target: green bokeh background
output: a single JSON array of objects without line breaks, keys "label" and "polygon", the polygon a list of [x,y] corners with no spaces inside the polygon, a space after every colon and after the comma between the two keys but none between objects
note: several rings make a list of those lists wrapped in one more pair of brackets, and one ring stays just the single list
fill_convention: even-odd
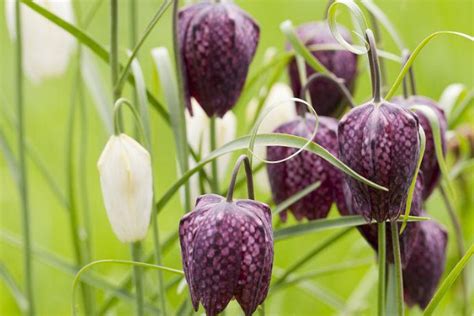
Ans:
[{"label": "green bokeh background", "polygon": [[[303,288],[293,287],[269,297],[266,302],[266,315],[335,315],[341,312],[319,295],[317,289],[328,295],[335,295],[344,303],[375,264],[373,252],[355,230],[303,267],[302,272],[325,267],[349,260],[360,259],[372,260],[370,264],[310,280]],[[48,80],[36,85],[26,81],[25,87],[26,125],[28,142],[35,148],[60,186],[61,190],[66,191],[66,155],[65,150],[67,119],[74,86],[74,75],[77,62],[75,56],[67,72],[62,77]],[[440,30],[452,30],[474,34],[474,2],[470,0],[392,0],[388,1],[376,1],[393,22],[409,48],[413,49],[428,34]],[[429,44],[416,61],[415,68],[419,92],[436,100],[447,85],[458,82],[472,88],[474,84],[474,52],[472,43],[464,39],[444,37]],[[85,132],[88,140],[87,168],[77,172],[77,176],[85,178],[89,195],[94,259],[118,258],[129,259],[129,249],[115,238],[106,217],[100,192],[96,161],[108,137],[103,128],[90,95],[86,91],[87,119],[87,130],[81,130],[76,123],[76,133]],[[28,159],[28,169],[33,245],[54,253],[72,264],[73,258],[67,212],[58,202],[35,166]],[[261,39],[257,54],[251,68],[251,74],[261,65],[266,48],[274,46],[282,50],[284,39],[278,28],[284,19],[290,19],[296,24],[322,18],[326,1],[306,0],[243,0],[235,1],[259,21],[261,28]],[[5,235],[21,237],[20,205],[18,190],[4,157],[0,154],[0,260],[18,281],[22,281],[22,249],[6,240]],[[71,309],[71,288],[73,275],[46,264],[35,256],[34,265],[34,282],[38,315],[68,315]],[[155,181],[159,196],[177,179],[175,149],[171,130],[152,109]],[[13,44],[9,37],[4,20],[4,2],[0,7],[0,104],[7,112],[14,113],[14,66]],[[150,52],[151,48],[159,46],[171,47],[170,9],[145,43],[139,56],[148,87],[162,99],[155,77]],[[275,249],[275,269],[285,268],[334,231],[328,231],[292,239],[278,243]],[[471,198],[466,200],[463,192],[473,195],[473,175],[471,171],[462,187],[456,183],[457,207],[462,220],[466,246],[474,241],[474,209]],[[426,208],[432,216],[444,224],[450,232],[446,270],[450,270],[457,261],[451,224],[438,192],[427,201]],[[176,231],[179,219],[184,212],[177,195],[158,218],[162,239]],[[108,1],[104,1],[88,30],[93,38],[105,45],[109,45],[108,22]],[[436,315],[458,315],[461,296],[459,281],[444,299]],[[0,280],[0,315],[17,315],[19,311],[7,287]],[[159,5],[160,1],[138,0],[140,34]],[[128,1],[120,1],[120,48],[126,48],[128,41]],[[125,266],[108,265],[95,269],[112,282],[118,282],[130,270]],[[370,94],[368,72],[362,69],[354,98],[359,102],[365,101]],[[372,287],[364,286],[369,293],[360,303],[366,307],[361,315],[374,315],[376,310],[376,280]],[[178,243],[163,259],[166,266],[181,268]],[[187,296],[187,290],[180,294],[173,288],[167,297],[171,305],[170,316]],[[0,127],[12,147],[16,148],[16,134],[6,122],[5,117],[0,117]],[[128,315],[134,310],[131,304],[122,302],[115,311],[117,315]],[[109,72],[105,64],[97,60],[105,86],[109,87]],[[400,66],[388,61],[389,82],[393,82]],[[383,35],[384,48],[392,52],[398,51],[385,31]],[[154,274],[150,273],[146,283],[149,295],[157,288]],[[84,15],[96,2],[88,0],[79,2]],[[226,315],[240,315],[241,311],[233,301]],[[472,108],[466,115],[465,122],[474,123]],[[241,123],[244,119],[244,108],[236,108]],[[470,289],[474,287],[472,261],[470,267]],[[409,315],[417,315],[421,312],[415,308],[409,311]],[[96,290],[98,301],[103,300],[103,292]],[[145,248],[151,250],[151,238],[147,239]],[[258,194],[259,199],[267,201],[270,197]],[[334,208],[329,216],[339,216]],[[130,96],[132,91],[127,88],[124,95]],[[288,81],[285,75],[280,81]],[[474,298],[471,293],[471,305]]]}]

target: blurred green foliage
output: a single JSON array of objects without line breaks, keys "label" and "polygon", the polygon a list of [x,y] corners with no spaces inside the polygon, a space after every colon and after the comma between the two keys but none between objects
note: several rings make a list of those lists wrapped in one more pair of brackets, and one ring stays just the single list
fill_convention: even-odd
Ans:
[{"label": "blurred green foliage", "polygon": [[[335,274],[319,277],[270,296],[266,302],[266,315],[337,315],[365,277],[369,277],[375,263],[374,253],[355,230],[303,267],[302,272],[329,267],[350,260],[368,259],[370,263]],[[66,160],[65,150],[67,118],[74,88],[74,75],[78,58],[74,58],[64,77],[48,80],[36,86],[26,81],[26,126],[28,140],[44,161],[63,191],[66,187]],[[474,34],[474,3],[470,0],[387,0],[376,1],[393,22],[409,48],[413,48],[425,37],[434,31],[449,30]],[[434,41],[423,52],[414,65],[419,93],[437,99],[448,84],[459,82],[474,88],[474,56],[472,43],[458,38],[445,37]],[[107,138],[90,96],[86,93],[87,115],[87,128],[81,131],[76,123],[76,132],[87,133],[87,169],[78,171],[78,177],[84,177],[87,182],[92,225],[93,259],[119,258],[129,259],[129,249],[115,238],[106,217],[100,192],[96,162]],[[30,159],[28,165],[32,220],[32,235],[35,246],[54,253],[72,263],[73,256],[66,210],[57,200]],[[323,18],[326,1],[304,0],[242,0],[236,2],[257,19],[261,27],[261,40],[251,73],[261,64],[266,47],[274,46],[280,50],[284,48],[284,38],[279,29],[279,23],[290,18],[295,24]],[[18,281],[22,280],[21,248],[5,240],[6,233],[21,237],[19,198],[17,188],[3,156],[0,157],[0,260]],[[73,274],[65,272],[35,257],[34,268],[36,301],[39,315],[67,315],[71,307],[71,287]],[[177,178],[175,154],[171,131],[152,109],[154,164],[158,194],[163,193]],[[0,104],[8,113],[14,113],[14,67],[13,44],[9,37],[4,20],[4,4],[0,5]],[[170,10],[156,27],[139,54],[148,87],[157,95],[161,95],[154,72],[149,49],[159,46],[171,47]],[[275,250],[275,271],[287,267],[333,232],[329,231],[292,239],[277,244]],[[463,227],[466,246],[474,242],[474,212],[473,197],[474,179],[472,171],[462,183],[456,182],[456,205]],[[429,214],[444,224],[450,232],[446,270],[450,270],[457,261],[452,227],[440,197],[436,192],[425,205]],[[159,222],[162,240],[176,231],[179,219],[184,212],[177,195],[160,215]],[[107,46],[109,42],[108,25],[108,1],[104,1],[87,31],[99,42]],[[458,281],[438,309],[436,315],[458,315],[460,311],[460,286]],[[355,97],[358,102],[363,102],[371,93],[365,58],[360,57],[361,74],[357,82]],[[14,315],[20,313],[5,283],[0,281],[0,315]],[[139,0],[139,30],[143,30],[161,2],[154,0]],[[361,286],[368,293],[360,303],[365,309],[359,315],[374,315],[376,308],[376,279],[372,278],[369,286]],[[130,269],[123,266],[107,265],[95,270],[113,283],[119,282]],[[120,48],[126,48],[128,41],[127,1],[120,1]],[[179,247],[176,243],[164,258],[165,266],[181,268]],[[174,286],[167,296],[174,311],[187,296],[187,290],[179,294]],[[5,117],[0,117],[0,126],[11,146],[16,147],[15,133],[6,122]],[[147,293],[153,293],[157,287],[155,275],[151,271],[146,281]],[[400,65],[387,61],[389,82],[393,82]],[[119,303],[116,314],[127,315],[134,309],[130,303]],[[91,0],[75,2],[76,7],[80,6],[83,16],[96,2]],[[387,34],[383,32],[384,50],[398,52]],[[97,60],[104,81],[108,88],[109,72],[105,64]],[[227,315],[241,315],[237,304],[232,303]],[[472,108],[466,113],[465,122],[474,123],[474,112]],[[470,267],[470,287],[474,289],[474,270],[472,261]],[[240,123],[245,120],[243,108],[236,108]],[[99,301],[103,299],[105,293],[97,289],[96,294]],[[266,202],[271,198],[260,193],[257,198]],[[421,312],[414,307],[407,315],[417,315]],[[151,238],[147,238],[146,249],[151,250]],[[124,94],[130,97],[132,92],[128,87]],[[338,216],[334,208],[329,216]],[[280,80],[287,82],[286,74]],[[321,293],[333,299],[324,299]],[[169,281],[173,276],[165,275]],[[123,51],[121,59],[126,60]]]}]

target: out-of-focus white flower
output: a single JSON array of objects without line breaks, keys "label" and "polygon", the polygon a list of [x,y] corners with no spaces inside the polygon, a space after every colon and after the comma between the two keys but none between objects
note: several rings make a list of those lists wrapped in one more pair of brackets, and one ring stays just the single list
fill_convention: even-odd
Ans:
[{"label": "out-of-focus white flower", "polygon": [[152,207],[153,192],[151,160],[148,151],[132,138],[124,134],[111,136],[104,149],[98,161],[98,167],[100,175],[100,179],[104,202],[108,217],[114,232],[119,240],[123,242],[133,242],[145,239],[149,224]]},{"label": "out-of-focus white flower", "polygon": [[[204,157],[210,153],[210,120],[206,114],[195,100],[192,98],[193,116],[186,112],[187,135],[188,141],[193,150],[198,153],[201,153],[201,157]],[[233,140],[236,135],[236,118],[232,111],[228,111],[222,118],[216,118],[216,146],[219,147]],[[227,170],[230,158],[228,154],[217,158],[218,170],[218,174],[224,176]],[[190,179],[191,195],[193,201],[199,194],[199,175],[195,175]],[[191,168],[197,164],[195,162],[191,157],[189,163]],[[209,175],[211,171],[211,166],[209,165],[204,168]],[[223,181],[222,177],[219,181]]]},{"label": "out-of-focus white flower", "polygon": [[[21,21],[23,49],[23,65],[25,73],[31,81],[38,83],[43,79],[60,75],[66,70],[70,58],[74,51],[76,46],[76,42],[74,38],[59,27],[21,3]],[[74,14],[71,0],[34,0],[35,3],[41,6],[70,23],[74,23]],[[5,0],[5,10],[7,26],[12,39],[16,38],[15,0]]]},{"label": "out-of-focus white flower", "polygon": [[[276,83],[270,91],[264,105],[263,104],[262,112],[271,107],[275,107],[264,119],[258,130],[258,134],[267,133],[271,133],[279,126],[294,119],[297,115],[294,102],[290,99],[294,97],[291,89],[288,85],[281,83]],[[255,180],[257,187],[265,193],[269,193],[269,183],[266,171],[267,170],[263,169],[255,175]],[[255,97],[249,103],[246,110],[246,118],[248,122],[252,122],[256,120],[258,101]],[[254,151],[257,156],[264,159],[266,158],[266,148],[261,146],[257,146]]]}]

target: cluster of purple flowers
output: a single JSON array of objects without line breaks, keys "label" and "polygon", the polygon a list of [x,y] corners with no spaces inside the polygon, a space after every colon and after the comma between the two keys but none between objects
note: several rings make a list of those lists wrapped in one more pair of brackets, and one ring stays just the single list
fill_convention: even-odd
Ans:
[{"label": "cluster of purple flowers", "polygon": [[[280,213],[281,219],[285,222],[290,211],[298,221],[325,218],[334,202],[342,215],[362,215],[369,221],[396,221],[405,207],[407,194],[416,169],[419,156],[419,126],[424,129],[426,136],[426,149],[417,179],[411,214],[424,215],[423,204],[438,183],[440,174],[435,152],[432,132],[427,118],[420,114],[411,112],[408,107],[413,104],[424,104],[435,110],[441,123],[443,143],[446,124],[444,113],[435,102],[425,97],[394,98],[391,102],[377,98],[349,111],[340,120],[339,115],[343,110],[344,98],[336,84],[324,78],[312,83],[307,87],[316,111],[320,115],[318,130],[312,141],[317,142],[359,174],[385,187],[388,191],[377,190],[344,175],[322,158],[312,153],[304,152],[294,158],[278,164],[269,164],[267,169],[274,201],[280,203],[318,180],[322,183],[319,187]],[[252,200],[229,200],[217,195],[209,195],[199,197],[194,209],[181,220],[179,229],[184,269],[195,310],[202,303],[208,315],[216,315],[223,310],[234,297],[247,315],[251,315],[266,297],[270,282],[273,258],[273,246],[270,208],[265,204]],[[203,3],[185,7],[179,14],[179,37],[188,102],[193,96],[209,116],[222,116],[234,106],[240,94],[259,40],[259,27],[252,18],[235,5],[224,3]],[[433,294],[444,268],[447,235],[445,230],[435,222],[410,223],[400,239],[406,303],[425,307]],[[313,55],[351,91],[357,75],[357,56],[350,51],[314,51]],[[336,43],[326,22],[303,24],[296,32],[306,46]],[[311,138],[316,120],[299,110],[300,116],[281,125],[274,132]],[[367,224],[358,229],[371,246],[377,249],[377,224]],[[302,86],[296,62],[292,61],[288,68],[294,95],[299,96]],[[268,160],[280,160],[294,153],[295,149],[284,147],[268,147],[267,155]],[[340,32],[350,42],[349,32],[341,27]],[[306,71],[308,78],[315,71],[307,65]],[[393,254],[389,251],[388,260],[393,262]],[[391,244],[390,233],[386,243]]]}]

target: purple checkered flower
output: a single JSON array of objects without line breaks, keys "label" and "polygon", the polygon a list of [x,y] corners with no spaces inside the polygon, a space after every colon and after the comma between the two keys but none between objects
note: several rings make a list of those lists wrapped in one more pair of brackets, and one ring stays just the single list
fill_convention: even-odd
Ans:
[{"label": "purple checkered flower", "polygon": [[352,169],[361,175],[389,189],[386,191],[374,189],[352,178],[347,177],[348,184],[353,196],[356,207],[361,210],[361,214],[368,220],[374,219],[378,222],[397,219],[404,208],[404,202],[412,179],[414,175],[419,155],[419,127],[418,121],[414,114],[401,106],[382,100],[378,102],[370,102],[353,109],[343,117],[338,127],[339,158]]},{"label": "purple checkered flower", "polygon": [[404,300],[410,306],[417,304],[423,309],[427,306],[434,294],[444,270],[446,257],[446,248],[448,235],[445,229],[434,220],[419,222],[419,236],[415,244],[413,253],[407,265],[403,270]]},{"label": "purple checkered flower", "polygon": [[[320,186],[312,192],[293,204],[280,214],[281,220],[286,221],[288,209],[298,221],[304,218],[312,220],[326,217],[334,200],[333,196],[334,178],[340,176],[338,170],[322,158],[313,153],[305,151],[291,159],[277,164],[267,164],[267,170],[274,201],[280,203],[317,181],[321,182]],[[329,117],[320,117],[318,129],[313,141],[324,147],[333,154],[337,154],[337,121]],[[275,129],[274,133],[281,133],[299,136],[309,139],[313,134],[315,126],[315,119],[307,115],[306,120],[300,117],[282,125]],[[278,146],[267,147],[267,159],[275,161],[283,159],[295,153],[297,149]]]},{"label": "purple checkered flower", "polygon": [[269,208],[266,204],[252,200],[236,200],[229,202],[223,197],[211,194],[207,194],[198,198],[194,210],[183,217],[180,222],[179,231],[184,272],[189,286],[193,306],[197,311],[200,301],[204,307],[207,315],[213,316],[223,311],[232,298],[236,299],[246,315],[251,315],[264,300],[268,292],[273,260],[273,241],[271,223],[271,213]]},{"label": "purple checkered flower", "polygon": [[[344,81],[345,86],[352,91],[357,73],[357,55],[351,52],[342,50],[324,50],[322,51],[313,51],[313,55],[330,71],[336,76]],[[312,82],[309,86],[309,91],[313,105],[318,115],[327,116],[332,116],[339,115],[343,99],[343,95],[335,83],[326,78],[322,78]],[[306,46],[310,48],[315,45],[334,44],[338,43],[332,34],[326,21],[305,23],[297,28],[296,32],[298,36]],[[299,97],[302,87],[296,62],[294,59],[289,65],[288,70],[294,95]],[[339,25],[339,31],[346,41],[351,42],[350,33],[343,27]],[[306,73],[308,78],[315,73],[314,69],[306,64]],[[292,47],[288,44],[288,49]]]},{"label": "purple checkered flower", "polygon": [[259,39],[259,28],[254,20],[236,5],[228,3],[216,3],[206,2],[188,6],[179,12],[178,29],[181,56],[183,61],[186,92],[188,96],[187,101],[188,107],[191,111],[190,96],[195,98],[209,117],[216,115],[221,117],[234,106],[241,93],[247,74],[249,66],[254,56]]},{"label": "purple checkered flower", "polygon": [[[415,114],[418,118],[420,124],[424,130],[426,138],[426,145],[422,163],[420,168],[423,173],[424,183],[423,198],[427,199],[433,191],[439,181],[440,175],[440,171],[435,150],[435,145],[433,137],[433,133],[428,118],[420,112],[415,112]],[[434,100],[423,96],[410,96],[407,100],[402,97],[397,97],[393,98],[392,102],[399,104],[407,108],[414,105],[424,105],[430,107],[436,114],[439,120],[441,133],[441,138],[443,153],[446,154],[446,139],[447,121],[444,112]]]}]

